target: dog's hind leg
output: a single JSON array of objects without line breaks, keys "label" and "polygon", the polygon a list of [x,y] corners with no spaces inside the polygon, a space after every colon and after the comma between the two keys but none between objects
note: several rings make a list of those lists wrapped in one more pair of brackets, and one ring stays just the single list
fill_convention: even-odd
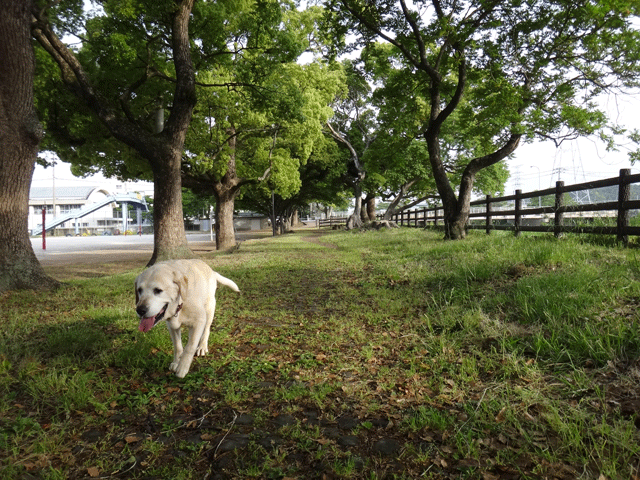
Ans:
[{"label": "dog's hind leg", "polygon": [[206,309],[207,321],[201,337],[199,341],[195,356],[205,356],[208,352],[208,342],[210,334],[211,327],[213,320],[215,311],[216,301],[214,296],[209,302],[209,304]]}]

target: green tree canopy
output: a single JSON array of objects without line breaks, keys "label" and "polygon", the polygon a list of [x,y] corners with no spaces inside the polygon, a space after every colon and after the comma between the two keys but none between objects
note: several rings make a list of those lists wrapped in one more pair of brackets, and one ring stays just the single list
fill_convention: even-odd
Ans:
[{"label": "green tree canopy", "polygon": [[[201,103],[188,134],[186,161],[183,169],[186,185],[200,191],[214,193],[216,201],[216,232],[220,238],[233,236],[232,231],[222,231],[230,227],[234,199],[246,185],[264,183],[264,189],[252,189],[253,195],[263,191],[267,200],[273,192],[283,199],[287,199],[298,193],[302,185],[300,170],[307,162],[315,148],[324,141],[323,126],[332,113],[330,103],[344,86],[343,71],[337,66],[327,66],[316,62],[305,65],[289,62],[281,64],[248,90],[209,87],[203,87],[200,92]],[[228,84],[238,81],[237,71],[226,71]],[[205,72],[202,83],[207,85],[209,72]],[[225,77],[220,73],[215,73],[216,78]]]},{"label": "green tree canopy", "polygon": [[[56,62],[60,73],[52,76],[51,62],[44,62],[40,90],[44,93],[38,107],[46,120],[49,137],[46,147],[56,151],[62,160],[73,162],[75,173],[92,173],[99,169],[107,175],[128,179],[153,177],[155,188],[155,233],[166,231],[168,239],[182,237],[185,246],[184,235],[171,235],[170,231],[181,232],[181,180],[184,160],[192,158],[192,151],[184,144],[198,93],[197,86],[242,91],[246,95],[259,95],[259,85],[284,63],[293,62],[307,46],[297,31],[293,30],[285,12],[295,12],[294,2],[274,2],[262,0],[201,2],[186,0],[179,2],[126,1],[107,0],[96,3],[97,8],[83,16],[77,11],[81,2],[68,0],[33,11],[36,20],[35,36],[46,52]],[[66,45],[59,38],[71,33],[81,40],[78,48]],[[172,217],[171,228],[163,228],[166,222],[161,221],[163,212]],[[62,83],[73,96],[61,94]]]},{"label": "green tree canopy", "polygon": [[[445,210],[446,237],[462,239],[469,212],[469,202],[478,173],[508,158],[521,142],[539,138],[565,139],[594,133],[609,134],[616,129],[596,107],[595,98],[604,91],[622,91],[638,85],[639,36],[633,22],[638,13],[638,3],[629,1],[581,2],[536,0],[524,3],[519,0],[444,3],[436,0],[392,1],[333,0],[328,2],[328,26],[336,39],[355,38],[350,48],[364,47],[377,40],[389,44],[394,61],[390,64],[380,64],[379,69],[400,70],[415,83],[415,92],[426,101],[424,117],[417,113],[414,122],[427,145],[429,165]],[[454,156],[461,170],[457,185],[452,182],[448,165],[451,147],[456,148]],[[407,110],[415,107],[411,97],[407,97]]]}]

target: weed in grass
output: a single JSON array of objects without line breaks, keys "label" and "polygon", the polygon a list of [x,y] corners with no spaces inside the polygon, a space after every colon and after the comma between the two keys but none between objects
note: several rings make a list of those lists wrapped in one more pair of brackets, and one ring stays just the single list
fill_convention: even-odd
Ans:
[{"label": "weed in grass", "polygon": [[351,455],[348,455],[344,458],[336,458],[333,463],[332,468],[334,473],[339,476],[343,478],[352,478],[357,472],[357,464],[362,462],[358,462],[358,460]]},{"label": "weed in grass", "polygon": [[432,407],[420,406],[404,419],[403,426],[410,431],[417,432],[426,429],[443,432],[452,427],[454,423],[454,419],[450,416],[446,410],[442,410]]},{"label": "weed in grass", "polygon": [[309,396],[309,390],[307,386],[301,383],[293,381],[295,382],[290,382],[282,387],[275,389],[274,394],[275,399],[288,402],[293,401],[305,399]]},{"label": "weed in grass", "polygon": [[220,392],[225,402],[229,405],[236,405],[240,404],[248,398],[252,390],[251,385],[244,383],[239,383],[236,381],[229,379],[224,379],[220,384]]},{"label": "weed in grass", "polygon": [[97,402],[93,386],[96,382],[97,376],[94,372],[74,372],[53,370],[40,372],[40,375],[32,376],[25,384],[26,391],[31,397],[36,405],[41,409],[52,408],[58,415],[73,410],[82,410],[90,406],[105,410],[107,409]]},{"label": "weed in grass", "polygon": [[466,430],[457,430],[455,437],[455,442],[457,453],[461,458],[479,460],[481,457],[481,450],[477,436],[478,434],[470,430],[464,429]]}]

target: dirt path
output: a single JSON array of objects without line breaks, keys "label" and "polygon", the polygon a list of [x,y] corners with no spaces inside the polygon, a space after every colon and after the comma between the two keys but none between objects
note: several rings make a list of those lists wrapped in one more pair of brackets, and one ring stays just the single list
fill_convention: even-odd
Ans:
[{"label": "dirt path", "polygon": [[301,238],[305,241],[326,247],[327,248],[337,249],[338,247],[336,245],[324,242],[320,240],[328,232],[318,231],[312,235],[308,236],[304,236]]}]

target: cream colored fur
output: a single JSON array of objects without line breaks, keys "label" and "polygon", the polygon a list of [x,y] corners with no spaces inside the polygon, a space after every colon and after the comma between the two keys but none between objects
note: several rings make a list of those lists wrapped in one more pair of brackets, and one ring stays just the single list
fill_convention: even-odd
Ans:
[{"label": "cream colored fur", "polygon": [[[136,310],[140,318],[140,330],[145,332],[161,321],[165,322],[169,330],[174,349],[174,358],[169,368],[180,378],[184,377],[189,370],[194,356],[203,356],[208,353],[208,341],[216,305],[215,295],[218,284],[224,285],[239,293],[237,284],[215,272],[203,260],[173,260],[157,263],[140,274],[135,280],[136,302]],[[183,349],[180,330],[182,326],[188,327],[188,341]]]}]

